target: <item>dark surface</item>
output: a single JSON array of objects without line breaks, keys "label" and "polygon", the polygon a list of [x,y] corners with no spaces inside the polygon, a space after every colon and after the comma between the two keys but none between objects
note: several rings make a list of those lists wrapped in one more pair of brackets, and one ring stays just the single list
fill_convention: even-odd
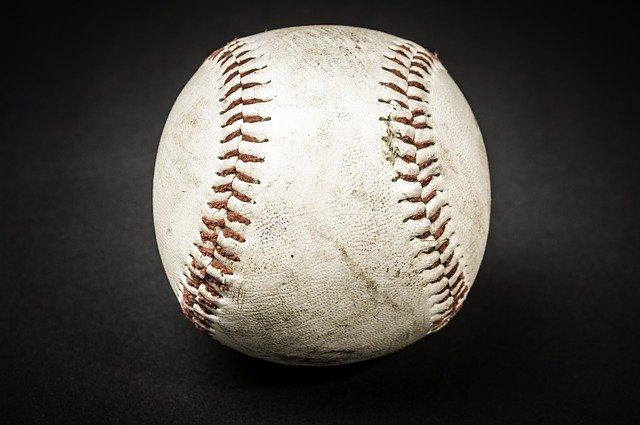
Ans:
[{"label": "dark surface", "polygon": [[[283,5],[210,2],[203,5],[186,4],[116,7],[107,4],[14,10],[3,25],[4,72],[2,143],[2,294],[1,301],[3,422],[83,423],[231,423],[292,424],[383,423],[404,424],[637,423],[639,414],[638,203],[638,69],[633,67],[635,21],[628,10],[534,5],[522,9],[477,5],[388,2],[355,6],[316,3]],[[255,360],[220,346],[193,329],[181,315],[163,271],[154,240],[151,205],[152,176],[155,152],[166,116],[178,92],[208,53],[232,38],[274,28],[311,23],[336,23],[374,28],[408,38],[437,51],[467,97],[482,128],[491,166],[493,199],[491,231],[483,265],[464,310],[446,329],[391,356],[357,365],[329,368],[292,368]]]}]

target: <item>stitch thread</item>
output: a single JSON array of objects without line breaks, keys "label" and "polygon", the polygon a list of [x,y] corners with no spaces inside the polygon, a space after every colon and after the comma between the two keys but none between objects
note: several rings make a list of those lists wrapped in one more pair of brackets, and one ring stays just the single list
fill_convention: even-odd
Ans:
[{"label": "stitch thread", "polygon": [[245,163],[261,163],[265,159],[250,153],[242,152],[243,143],[263,143],[267,141],[247,132],[247,124],[269,121],[270,117],[245,112],[244,106],[271,101],[251,95],[251,89],[270,83],[251,79],[267,66],[256,64],[258,58],[247,44],[240,40],[233,40],[224,47],[213,52],[208,59],[214,61],[221,70],[222,85],[219,89],[221,109],[219,113],[223,118],[221,126],[224,136],[218,141],[226,152],[219,156],[219,170],[215,173],[223,181],[211,187],[217,198],[206,203],[211,209],[211,214],[202,217],[203,228],[200,232],[200,240],[194,244],[197,249],[189,254],[185,272],[185,278],[180,288],[182,295],[181,308],[185,316],[191,320],[197,328],[209,334],[213,333],[211,325],[219,302],[234,277],[233,263],[241,261],[239,255],[224,240],[242,243],[246,241],[241,228],[250,224],[250,219],[238,211],[234,210],[231,202],[252,203],[251,197],[236,186],[237,181],[250,184],[260,184],[259,180],[246,172],[238,170],[239,165]]},{"label": "stitch thread", "polygon": [[431,332],[441,329],[460,309],[465,299],[468,289],[460,262],[462,257],[450,243],[453,233],[447,226],[451,219],[446,210],[450,207],[443,190],[438,187],[441,169],[434,151],[434,142],[427,136],[432,128],[429,110],[429,99],[432,70],[439,64],[437,56],[412,43],[405,41],[397,41],[389,47],[390,54],[385,56],[386,62],[381,68],[390,75],[390,80],[380,82],[388,95],[378,100],[390,106],[390,115],[379,118],[388,124],[388,134],[382,138],[388,146],[392,147],[396,175],[395,180],[421,184],[421,196],[409,195],[398,202],[408,202],[413,213],[403,218],[403,223],[427,221],[426,230],[412,237],[427,245],[414,258],[425,255],[432,261],[423,267],[419,274],[430,276],[426,284],[434,288],[442,288],[430,296],[434,304],[432,308]]}]

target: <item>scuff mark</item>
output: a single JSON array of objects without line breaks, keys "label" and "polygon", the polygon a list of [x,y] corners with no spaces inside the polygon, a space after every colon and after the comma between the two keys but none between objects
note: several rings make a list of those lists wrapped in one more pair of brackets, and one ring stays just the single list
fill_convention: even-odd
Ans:
[{"label": "scuff mark", "polygon": [[385,160],[389,162],[393,166],[397,157],[400,156],[399,151],[397,146],[394,146],[393,139],[399,135],[394,131],[391,122],[391,115],[388,115],[387,118],[379,118],[385,122],[386,128],[386,134],[381,138],[383,142],[383,152]]},{"label": "scuff mark", "polygon": [[344,247],[334,244],[341,254],[342,258],[352,274],[364,283],[366,288],[372,299],[374,299],[377,304],[387,304],[392,306],[396,310],[411,313],[408,309],[399,304],[387,294],[380,290],[378,283],[363,270],[358,265],[349,255]]}]

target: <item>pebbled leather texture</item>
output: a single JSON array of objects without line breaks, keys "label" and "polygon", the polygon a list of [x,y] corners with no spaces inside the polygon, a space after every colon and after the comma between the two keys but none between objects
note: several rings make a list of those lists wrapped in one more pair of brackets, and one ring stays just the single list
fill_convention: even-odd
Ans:
[{"label": "pebbled leather texture", "polygon": [[393,352],[444,326],[459,311],[478,272],[487,237],[490,206],[489,172],[480,130],[465,99],[436,56],[410,41],[376,31],[340,26],[313,26],[275,30],[235,40],[206,59],[179,96],[167,120],[158,151],[154,180],[154,217],[158,245],[167,276],[186,316],[218,341],[250,355],[277,362],[299,364],[335,364],[359,361]]}]

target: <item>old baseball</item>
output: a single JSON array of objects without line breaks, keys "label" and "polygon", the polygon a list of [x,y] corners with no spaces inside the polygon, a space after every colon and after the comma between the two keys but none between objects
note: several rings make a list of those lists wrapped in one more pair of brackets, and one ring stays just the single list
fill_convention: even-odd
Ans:
[{"label": "old baseball", "polygon": [[445,326],[461,308],[477,274],[487,238],[490,207],[489,169],[481,134],[468,103],[436,55],[410,41],[376,31],[341,26],[314,26],[282,29],[236,39],[209,56],[181,92],[166,122],[157,155],[153,193],[155,226],[162,263],[183,313],[199,328],[222,343],[247,354],[277,362],[299,364],[335,364],[359,361],[395,351]]}]

